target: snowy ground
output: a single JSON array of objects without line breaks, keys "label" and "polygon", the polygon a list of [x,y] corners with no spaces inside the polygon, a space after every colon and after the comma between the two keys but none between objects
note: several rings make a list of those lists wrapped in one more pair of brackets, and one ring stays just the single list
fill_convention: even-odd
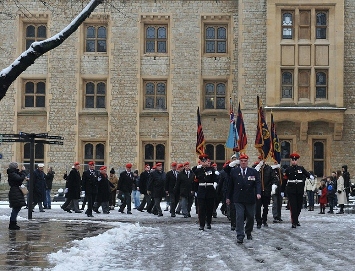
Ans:
[{"label": "snowy ground", "polygon": [[[289,212],[283,208],[283,223],[277,224],[272,224],[272,218],[269,213],[269,228],[253,229],[253,240],[245,240],[242,245],[236,243],[236,234],[230,230],[230,226],[226,217],[219,213],[213,224],[211,230],[198,231],[197,218],[193,211],[192,218],[185,219],[180,216],[172,218],[165,211],[163,217],[158,217],[147,213],[143,213],[133,210],[133,215],[121,214],[115,210],[107,215],[97,213],[93,219],[89,219],[83,214],[69,214],[61,210],[58,203],[44,213],[34,212],[32,221],[50,220],[51,222],[76,220],[84,223],[95,222],[112,228],[96,236],[75,240],[54,252],[47,255],[48,268],[20,269],[24,270],[133,270],[182,270],[186,271],[205,270],[338,270],[354,270],[355,262],[354,248],[355,236],[354,226],[355,220],[355,214],[317,214],[320,210],[316,208],[314,212],[303,210],[300,217],[301,228],[291,229]],[[2,222],[8,221],[10,210],[6,205],[0,205],[0,218]],[[19,224],[27,222],[27,209],[20,212]],[[26,230],[26,224],[21,230]],[[3,227],[2,232],[8,231]]]}]

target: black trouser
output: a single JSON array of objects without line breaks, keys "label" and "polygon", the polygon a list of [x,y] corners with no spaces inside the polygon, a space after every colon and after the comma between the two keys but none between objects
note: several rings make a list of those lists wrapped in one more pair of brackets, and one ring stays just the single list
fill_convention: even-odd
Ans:
[{"label": "black trouser", "polygon": [[200,227],[204,227],[206,223],[206,221],[209,226],[211,224],[212,218],[213,209],[214,209],[215,198],[198,198],[198,215]]},{"label": "black trouser", "polygon": [[151,201],[151,196],[147,194],[144,194],[144,196],[139,207],[136,209],[142,211],[144,208],[147,203],[147,208],[150,205]]},{"label": "black trouser", "polygon": [[122,192],[123,196],[124,196],[124,200],[119,210],[120,212],[124,210],[127,205],[127,212],[130,212],[131,210],[131,193],[129,192]]},{"label": "black trouser", "polygon": [[287,194],[288,196],[289,205],[291,216],[291,222],[292,224],[296,224],[300,221],[298,220],[301,210],[302,210],[303,200],[303,193],[289,193]]},{"label": "black trouser", "polygon": [[172,192],[170,193],[169,191],[170,203],[170,213],[173,215],[175,215],[175,211],[178,203],[179,201],[179,196],[175,194]]},{"label": "black trouser", "polygon": [[232,204],[227,205],[227,215],[229,216],[231,224],[231,227],[235,228],[236,226],[236,213],[235,204],[231,203]]},{"label": "black trouser", "polygon": [[88,206],[86,213],[88,215],[92,215],[93,206],[94,202],[94,200],[93,195],[95,194],[89,193],[85,193],[85,196],[87,200]]},{"label": "black trouser", "polygon": [[[268,208],[268,207],[270,203],[270,196],[261,195],[263,196],[259,199],[257,199],[256,203],[255,218],[258,225],[264,224],[267,222]],[[262,214],[261,215],[261,210],[262,206],[263,208]]]}]

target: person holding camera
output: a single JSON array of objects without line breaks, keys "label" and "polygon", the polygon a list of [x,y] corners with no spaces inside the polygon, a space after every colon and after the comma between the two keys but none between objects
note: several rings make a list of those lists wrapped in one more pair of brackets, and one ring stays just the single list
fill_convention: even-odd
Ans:
[{"label": "person holding camera", "polygon": [[28,180],[24,165],[21,170],[21,172],[18,168],[18,164],[15,162],[11,162],[7,170],[8,178],[8,182],[10,186],[9,195],[8,193],[9,201],[9,205],[12,210],[10,217],[9,230],[18,230],[21,228],[17,224],[17,218],[18,214],[23,206],[27,206],[25,201],[23,192],[19,188],[22,184],[24,180]]}]

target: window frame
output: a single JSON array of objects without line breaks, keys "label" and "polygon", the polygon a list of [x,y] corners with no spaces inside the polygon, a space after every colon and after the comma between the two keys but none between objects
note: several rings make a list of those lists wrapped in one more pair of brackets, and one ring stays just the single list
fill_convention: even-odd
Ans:
[{"label": "window frame", "polygon": [[[203,88],[202,92],[203,102],[203,109],[206,110],[211,110],[215,111],[226,110],[227,108],[228,87],[228,81],[226,80],[220,80],[218,79],[214,80],[204,79],[203,82],[202,86]],[[222,95],[218,95],[217,90],[218,92],[218,87],[219,83],[224,85],[225,92],[224,96]],[[207,86],[211,84],[214,88],[214,94],[212,95],[208,95],[206,94],[207,90]],[[224,107],[222,108],[217,108],[217,100],[223,98],[224,98]],[[208,97],[210,102],[212,99],[213,107],[213,108],[207,106],[208,102]]]},{"label": "window frame", "polygon": [[[83,50],[85,54],[108,54],[109,48],[108,49],[109,42],[108,44],[109,38],[109,34],[110,32],[108,27],[108,23],[96,22],[89,23],[89,22],[83,25],[84,30],[83,33],[84,38],[83,43]],[[95,50],[93,51],[87,51],[87,40],[94,41],[95,46]],[[106,35],[105,39],[103,38],[98,37],[98,31],[100,27],[104,27],[106,31]],[[106,49],[105,51],[98,51],[98,42],[103,40],[105,41]],[[95,30],[95,37],[93,38],[88,38],[87,33],[89,27],[93,27]]]},{"label": "window frame", "polygon": [[[228,54],[228,50],[229,30],[229,25],[226,21],[225,23],[219,22],[221,23],[206,23],[204,24],[203,33],[203,47],[203,51],[204,55],[213,54],[219,55]],[[207,36],[207,29],[210,28],[214,28],[215,33],[214,38],[208,39]],[[221,28],[225,28],[225,33],[226,37],[223,39],[224,38],[219,39],[218,36],[218,29]],[[210,52],[207,52],[207,42],[213,42],[214,44],[214,51]],[[224,41],[225,45],[225,51],[223,52],[218,52],[218,43],[219,43]]]},{"label": "window frame", "polygon": [[[282,168],[285,165],[291,166],[289,155],[293,152],[293,139],[287,138],[280,139],[282,138],[279,139],[280,145],[281,159],[280,164]],[[284,155],[282,151],[283,151],[284,148],[283,145],[285,141],[288,145],[289,143],[290,150],[289,148],[289,153],[288,153]]]},{"label": "window frame", "polygon": [[[48,37],[48,25],[47,21],[45,22],[25,22],[23,23],[24,39],[24,43],[23,45],[25,50],[27,50],[33,42],[39,42],[47,39]],[[33,37],[27,36],[27,29],[29,26],[33,26],[35,29],[35,36]],[[45,26],[45,30],[46,34],[45,37],[39,37],[38,34],[38,28]],[[28,40],[29,40],[33,41],[31,42],[28,47],[27,44]]]},{"label": "window frame", "polygon": [[[41,143],[35,143],[34,146],[34,164],[37,165],[40,163],[45,163],[46,145],[47,144]],[[22,149],[22,162],[25,166],[28,171],[30,168],[30,147],[31,142],[27,142],[20,145],[22,145],[21,151]],[[39,155],[38,151],[38,147],[41,146],[41,148],[43,151],[43,152],[40,150],[41,153]],[[29,155],[28,156],[28,157],[25,156]],[[41,155],[40,156],[40,157],[37,156]]]},{"label": "window frame", "polygon": [[[27,110],[45,110],[47,106],[47,100],[46,102],[47,96],[47,88],[46,79],[22,79],[21,88],[22,86],[21,96],[21,100],[22,100],[21,104],[21,108]],[[29,93],[26,94],[26,85],[29,83],[33,83],[34,87],[33,94]],[[26,106],[26,97],[33,97],[33,105],[35,106]],[[37,89],[39,83],[44,83],[44,94],[41,93],[37,93],[38,89],[38,87]],[[38,102],[38,98],[40,98],[43,97],[44,101],[44,106],[36,106],[37,102]]]},{"label": "window frame", "polygon": [[[88,169],[88,164],[90,161],[94,161],[95,163],[95,169],[98,170],[99,170],[100,167],[106,164],[107,155],[106,154],[106,146],[107,146],[106,142],[102,140],[94,141],[83,140],[82,143],[82,155],[84,167],[83,171]],[[86,146],[88,145],[90,144],[93,146],[92,151],[93,151],[92,156],[92,158],[86,156]],[[97,158],[97,147],[100,145],[104,146],[103,147],[103,153],[104,157],[102,158]]]},{"label": "window frame", "polygon": [[[143,141],[142,144],[142,148],[143,152],[142,157],[142,161],[143,165],[149,164],[151,168],[155,165],[155,164],[159,162],[162,163],[163,167],[162,167],[165,172],[165,168],[167,156],[167,143],[164,141]],[[153,157],[149,159],[150,158],[146,158],[146,147],[149,146],[150,144],[153,148]],[[157,157],[157,147],[159,146],[163,146],[164,148],[164,158]]]},{"label": "window frame", "polygon": [[[321,177],[325,176],[326,168],[326,150],[327,145],[326,143],[326,139],[319,139],[313,138],[312,141],[312,168],[314,172],[315,175]],[[315,144],[317,143],[321,143],[323,146],[323,157],[321,158],[316,158],[315,155]],[[323,170],[322,174],[318,174],[317,175],[315,163],[318,162],[322,162],[323,166]]]},{"label": "window frame", "polygon": [[[83,92],[82,90],[83,98],[83,102],[82,109],[85,110],[102,110],[106,111],[107,109],[107,98],[108,94],[107,85],[107,80],[105,79],[95,79],[93,80],[83,79]],[[94,97],[94,107],[86,107],[87,97]],[[87,95],[87,85],[91,83],[91,84],[94,84],[94,94]],[[98,85],[103,83],[105,86],[105,94],[103,95],[97,93],[98,91]],[[98,97],[104,97],[105,107],[97,107]]]},{"label": "window frame", "polygon": [[[281,12],[281,39],[288,40],[294,40],[295,34],[295,15],[294,11],[289,10],[285,10]],[[291,14],[292,21],[290,22],[293,24],[289,25],[283,25],[284,21],[283,21],[285,13],[286,14]],[[284,34],[285,29],[291,29],[288,31],[291,31],[291,35],[289,38],[285,38],[283,32]]]},{"label": "window frame", "polygon": [[[165,79],[143,79],[142,85],[143,103],[143,110],[146,111],[167,111],[168,109],[168,103],[167,105],[168,99],[168,81]],[[165,84],[165,95],[160,95],[157,93],[159,84]],[[147,84],[152,84],[154,87],[154,94],[148,94],[147,96],[146,90],[147,92],[147,87],[146,89]],[[164,99],[165,107],[166,108],[163,108],[157,107],[157,102],[159,98],[160,98]],[[154,99],[154,106],[152,107],[147,107],[147,97],[150,97]]]},{"label": "window frame", "polygon": [[[329,85],[328,80],[329,76],[328,74],[328,70],[322,69],[316,69],[315,72],[315,100],[328,100],[328,89]],[[326,81],[324,85],[321,85],[317,83],[317,80],[318,76],[316,76],[320,73],[324,73],[326,78],[325,81]],[[319,97],[317,96],[317,92],[318,88],[325,88],[325,97]]]},{"label": "window frame", "polygon": [[[222,170],[223,168],[224,163],[228,160],[227,157],[227,149],[225,146],[225,142],[206,142],[206,144],[205,153],[208,155],[211,162],[211,165],[216,162],[218,170]],[[224,149],[224,157],[222,158],[218,156],[221,155],[221,151],[219,149],[223,147]],[[213,148],[213,152],[212,154],[210,150],[211,146]],[[221,158],[222,159],[217,159],[217,158]]]},{"label": "window frame", "polygon": [[[144,26],[144,34],[143,32],[144,38],[144,45],[143,43],[144,49],[144,54],[150,54],[165,55],[167,54],[169,49],[168,45],[169,37],[169,24],[167,23],[155,23],[151,22],[153,23],[145,23]],[[154,28],[154,32],[156,36],[153,38],[148,38],[147,35],[147,30],[150,26]],[[159,28],[165,28],[166,36],[165,38],[159,39],[159,34],[158,32]],[[153,41],[154,43],[154,51],[147,51],[147,42],[149,41]],[[159,49],[159,43],[161,42],[165,42],[165,52],[160,52]]]}]

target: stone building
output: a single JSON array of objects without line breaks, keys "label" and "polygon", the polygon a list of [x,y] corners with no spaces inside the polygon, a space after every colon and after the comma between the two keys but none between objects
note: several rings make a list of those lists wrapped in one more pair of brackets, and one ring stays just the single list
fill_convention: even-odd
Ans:
[{"label": "stone building", "polygon": [[[65,138],[63,146],[36,144],[36,163],[43,162],[59,172],[69,169],[74,160],[86,163],[91,160],[120,169],[129,161],[141,171],[146,163],[163,162],[166,171],[172,161],[196,163],[197,156],[195,152],[197,122],[196,111],[200,107],[203,130],[207,144],[206,151],[216,163],[222,164],[233,152],[224,147],[228,134],[230,98],[235,110],[240,101],[248,138],[247,152],[253,161],[258,154],[254,146],[257,117],[256,97],[260,96],[269,122],[272,111],[281,143],[282,163],[288,163],[287,155],[294,150],[300,153],[302,165],[319,175],[325,175],[347,163],[351,171],[354,166],[354,127],[355,41],[355,1],[350,0],[130,0],[112,0],[99,6],[74,34],[60,46],[41,57],[12,84],[5,98],[0,101],[1,133],[17,133],[21,131],[32,133],[47,132],[51,135],[60,135]],[[0,5],[1,34],[0,49],[0,67],[5,68],[34,41],[42,40],[59,32],[79,13],[88,1],[54,0],[46,1],[46,5],[37,0],[21,0],[20,4],[13,1]],[[29,145],[22,143],[3,143],[0,147],[2,172],[6,169],[9,161],[29,162]]]}]

